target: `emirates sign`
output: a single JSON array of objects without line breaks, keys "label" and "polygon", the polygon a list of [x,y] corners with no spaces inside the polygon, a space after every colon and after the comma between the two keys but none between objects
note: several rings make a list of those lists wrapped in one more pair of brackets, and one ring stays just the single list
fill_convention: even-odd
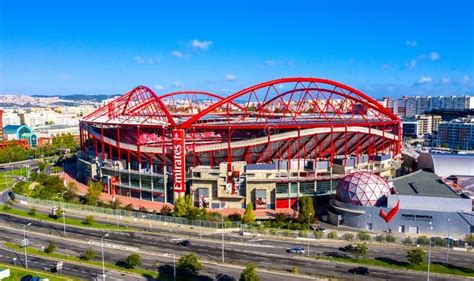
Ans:
[{"label": "emirates sign", "polygon": [[172,140],[173,158],[173,188],[174,192],[185,192],[185,184],[186,180],[185,175],[185,143],[184,134],[185,136],[184,130],[177,129],[172,132],[173,136]]}]

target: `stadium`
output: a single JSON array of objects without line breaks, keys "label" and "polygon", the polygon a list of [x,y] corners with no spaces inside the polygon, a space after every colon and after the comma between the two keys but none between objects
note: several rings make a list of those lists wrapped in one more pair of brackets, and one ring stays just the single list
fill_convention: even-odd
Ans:
[{"label": "stadium", "polygon": [[172,203],[182,194],[191,194],[196,206],[211,208],[244,208],[250,201],[258,209],[283,209],[296,208],[297,198],[304,195],[313,196],[326,196],[335,193],[339,180],[348,174],[359,171],[368,171],[386,179],[392,178],[400,164],[401,142],[401,123],[399,118],[375,100],[358,90],[331,80],[316,78],[281,78],[252,86],[225,97],[212,93],[196,91],[180,91],[159,96],[146,86],[139,86],[101,107],[80,121],[80,146],[78,170],[78,178],[86,183],[91,180],[103,182],[105,192],[151,201]]}]

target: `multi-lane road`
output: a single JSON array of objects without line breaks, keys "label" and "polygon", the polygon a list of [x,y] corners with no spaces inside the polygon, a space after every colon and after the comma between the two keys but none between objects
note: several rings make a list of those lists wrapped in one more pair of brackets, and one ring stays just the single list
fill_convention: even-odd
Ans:
[{"label": "multi-lane road", "polygon": [[[243,239],[235,234],[225,234],[225,264],[220,263],[222,257],[220,234],[205,235],[201,240],[196,233],[190,234],[183,230],[178,233],[172,230],[156,229],[151,232],[110,232],[105,245],[106,252],[105,257],[108,262],[116,263],[132,252],[137,251],[143,257],[144,267],[150,270],[157,270],[157,261],[165,268],[171,266],[173,255],[179,256],[190,253],[196,253],[203,260],[208,261],[205,265],[204,275],[212,279],[216,279],[217,274],[225,274],[236,279],[242,270],[241,266],[235,267],[228,265],[244,265],[250,263],[256,264],[258,268],[267,268],[287,274],[292,267],[296,266],[299,272],[314,277],[320,276],[347,279],[359,278],[347,272],[356,265],[330,262],[286,253],[287,248],[297,246],[307,248],[306,241],[297,240],[293,241],[276,241],[247,237]],[[32,224],[28,229],[28,236],[34,247],[46,246],[49,240],[56,241],[59,251],[64,251],[77,256],[89,247],[99,247],[100,238],[106,233],[101,230],[93,230],[74,227],[68,227],[68,237],[62,237],[62,225],[31,220]],[[0,214],[0,231],[5,234],[1,239],[11,242],[18,243],[20,226],[31,221],[27,219]],[[417,280],[426,278],[426,272],[396,271],[378,268],[370,268],[370,278],[396,280]],[[336,256],[346,254],[338,249],[347,244],[341,241],[332,241],[327,240],[316,243],[312,240],[310,247],[310,256]],[[383,259],[405,260],[406,250],[402,247],[394,247],[383,245],[371,244],[369,248],[369,257]],[[450,252],[450,261],[458,266],[467,267],[472,267],[473,261],[473,255],[468,252]],[[432,262],[444,262],[446,258],[445,252],[434,249],[432,256]],[[259,272],[263,280],[287,279],[277,273]],[[185,237],[191,237],[191,247],[178,246],[176,242]],[[432,275],[432,280],[446,280],[447,276]],[[451,280],[465,280],[462,278],[450,277]]]}]

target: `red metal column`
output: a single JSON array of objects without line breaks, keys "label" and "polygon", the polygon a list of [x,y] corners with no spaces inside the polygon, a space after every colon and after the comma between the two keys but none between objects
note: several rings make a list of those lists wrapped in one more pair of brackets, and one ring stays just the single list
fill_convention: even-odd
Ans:
[{"label": "red metal column", "polygon": [[140,126],[137,126],[137,140],[136,144],[137,146],[138,162],[138,167],[140,170],[141,166],[141,155],[139,139],[140,137]]},{"label": "red metal column", "polygon": [[[298,126],[298,129],[297,134],[298,132],[297,140],[298,138],[297,149],[298,153],[297,166],[298,172],[300,169],[300,159],[301,157],[300,152],[301,140],[300,133],[300,129]],[[298,174],[299,176],[299,171]]]},{"label": "red metal column", "polygon": [[166,162],[166,154],[165,137],[165,129],[163,125],[162,128],[162,156],[163,166],[163,170],[164,172],[167,163]]},{"label": "red metal column", "polygon": [[104,138],[104,129],[102,124],[101,131],[101,149],[102,159],[104,162],[105,158],[105,153],[104,155],[105,151]]},{"label": "red metal column", "polygon": [[345,153],[344,162],[344,166],[348,165],[347,164],[347,155],[348,157],[347,148],[347,125],[345,125],[345,129],[344,144],[344,155]]},{"label": "red metal column", "polygon": [[117,138],[116,142],[118,154],[118,158],[120,162],[121,160],[121,155],[120,140],[120,126],[117,126]]},{"label": "red metal column", "polygon": [[228,127],[227,148],[227,171],[231,171],[232,169],[232,157],[231,140],[231,129],[232,128]]}]

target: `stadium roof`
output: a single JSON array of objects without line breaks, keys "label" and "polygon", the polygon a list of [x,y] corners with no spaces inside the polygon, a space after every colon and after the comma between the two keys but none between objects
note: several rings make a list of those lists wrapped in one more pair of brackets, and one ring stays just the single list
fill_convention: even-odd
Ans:
[{"label": "stadium roof", "polygon": [[456,198],[461,196],[456,193],[435,174],[430,172],[420,170],[411,174],[396,178],[392,182],[397,192],[401,195],[422,196],[441,197],[445,197]]},{"label": "stadium roof", "polygon": [[459,154],[437,153],[422,153],[418,159],[418,169],[421,169],[432,172],[442,177],[448,177],[453,175],[474,176],[474,154]]}]

